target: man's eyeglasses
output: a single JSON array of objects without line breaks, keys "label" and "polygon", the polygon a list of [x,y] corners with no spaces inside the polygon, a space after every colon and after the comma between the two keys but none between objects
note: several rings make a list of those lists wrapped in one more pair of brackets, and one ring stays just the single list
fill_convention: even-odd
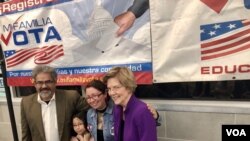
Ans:
[{"label": "man's eyeglasses", "polygon": [[55,82],[51,80],[48,80],[44,81],[35,81],[35,84],[41,86],[45,84],[46,85],[50,85],[54,83]]},{"label": "man's eyeglasses", "polygon": [[97,100],[102,94],[101,92],[100,94],[94,95],[91,97],[86,97],[86,100],[88,101],[92,100],[90,99]]}]

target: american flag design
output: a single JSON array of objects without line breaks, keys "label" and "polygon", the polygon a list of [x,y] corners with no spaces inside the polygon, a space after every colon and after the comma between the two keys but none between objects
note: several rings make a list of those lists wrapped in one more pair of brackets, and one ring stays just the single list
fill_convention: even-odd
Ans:
[{"label": "american flag design", "polygon": [[224,22],[211,24],[203,25],[200,26],[201,34],[200,32],[201,46],[201,59],[202,61],[207,60],[209,60],[223,57],[235,54],[240,52],[245,51],[250,49],[250,20],[249,20],[243,19],[245,20],[240,20]]},{"label": "american flag design", "polygon": [[37,64],[46,64],[50,63],[60,57],[64,55],[63,46],[64,45],[53,45],[51,46],[37,47],[29,49],[10,50],[4,51],[4,53],[6,60],[6,64],[7,68],[10,68],[25,62],[26,61],[31,58],[34,57],[34,63]]}]

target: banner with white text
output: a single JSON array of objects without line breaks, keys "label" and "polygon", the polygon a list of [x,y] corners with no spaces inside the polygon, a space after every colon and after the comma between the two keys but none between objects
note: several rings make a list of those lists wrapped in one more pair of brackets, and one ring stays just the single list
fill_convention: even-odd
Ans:
[{"label": "banner with white text", "polygon": [[129,7],[133,4],[133,0],[59,0],[12,0],[0,4],[0,22],[1,44],[4,54],[7,71],[7,75],[8,85],[15,86],[27,86],[32,85],[31,80],[31,71],[37,65],[48,65],[56,68],[58,75],[58,85],[82,85],[94,79],[100,79],[108,70],[114,66],[127,66],[133,71],[139,84],[148,84],[152,83],[151,45],[150,38],[150,31],[149,10],[147,10],[139,17],[135,21],[132,27],[127,30],[122,36],[115,36],[119,28],[114,21],[115,17],[127,11]]},{"label": "banner with white text", "polygon": [[250,0],[151,0],[150,3],[152,40],[153,68],[153,79],[155,83],[168,82],[208,81],[227,80],[241,80],[250,78],[250,15]]}]

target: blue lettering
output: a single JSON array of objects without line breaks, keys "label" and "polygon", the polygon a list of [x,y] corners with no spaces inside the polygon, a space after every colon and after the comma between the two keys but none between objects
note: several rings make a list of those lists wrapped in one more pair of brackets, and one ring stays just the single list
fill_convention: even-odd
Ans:
[{"label": "blue lettering", "polygon": [[[43,28],[39,28],[33,29],[28,30],[26,34],[26,31],[17,31],[13,33],[13,36],[14,44],[18,46],[23,45],[27,45],[29,42],[28,38],[29,34],[33,34],[33,35],[35,39],[36,43],[41,43],[42,41],[47,42],[50,40],[62,40],[60,35],[54,26],[50,26],[50,28],[49,26],[46,34],[45,39],[41,39],[41,35],[44,31],[45,32]],[[6,29],[8,28],[6,27],[5,27]]]},{"label": "blue lettering", "polygon": [[40,39],[39,32],[43,32],[43,29],[42,28],[38,28],[36,29],[32,29],[27,32],[32,33],[33,33],[35,37],[36,41],[36,43],[40,43],[41,42]]},{"label": "blue lettering", "polygon": [[[18,31],[13,33],[13,37],[15,45],[24,45],[28,44],[28,39],[27,35],[25,31]],[[19,38],[17,37],[20,36],[22,36],[22,38],[23,40],[18,41],[17,39],[20,39],[21,39],[21,37]]]},{"label": "blue lettering", "polygon": [[61,38],[59,34],[55,28],[54,26],[50,26],[48,29],[47,36],[46,34],[45,42],[48,42],[48,40],[56,38],[57,40],[61,40]]}]

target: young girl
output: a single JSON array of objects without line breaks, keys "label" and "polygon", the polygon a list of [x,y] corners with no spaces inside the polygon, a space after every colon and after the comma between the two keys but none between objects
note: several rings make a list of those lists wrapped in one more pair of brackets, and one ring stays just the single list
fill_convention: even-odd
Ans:
[{"label": "young girl", "polygon": [[73,116],[72,121],[73,128],[75,136],[73,136],[71,137],[71,141],[93,141],[93,139],[90,134],[87,128],[87,124],[86,115],[84,112],[80,112],[82,113],[79,113]]}]

